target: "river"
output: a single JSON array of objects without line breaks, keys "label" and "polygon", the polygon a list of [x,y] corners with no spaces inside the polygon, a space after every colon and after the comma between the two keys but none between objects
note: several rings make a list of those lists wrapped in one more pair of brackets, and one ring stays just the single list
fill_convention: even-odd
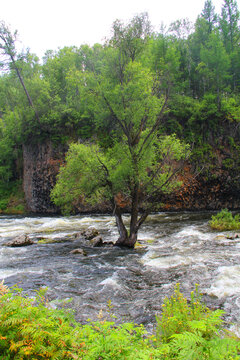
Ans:
[{"label": "river", "polygon": [[[240,306],[240,239],[228,240],[217,235],[226,233],[213,232],[207,224],[212,214],[208,212],[195,213],[183,212],[179,213],[161,213],[149,216],[138,235],[145,247],[135,250],[113,247],[91,248],[68,236],[85,229],[95,227],[106,241],[116,240],[118,235],[113,217],[105,215],[83,215],[67,217],[24,217],[0,216],[0,280],[4,279],[5,284],[9,286],[17,285],[30,294],[41,287],[48,287],[47,296],[52,306],[57,306],[58,300],[72,298],[70,305],[76,312],[76,318],[84,323],[89,318],[96,320],[100,309],[106,317],[109,309],[107,303],[111,299],[112,311],[117,317],[118,321],[131,321],[144,324],[150,331],[155,321],[155,314],[160,312],[164,297],[171,294],[176,283],[180,283],[182,292],[188,297],[198,282],[204,300],[210,308],[220,307],[226,311],[225,321],[235,323],[233,330],[238,333]],[[57,242],[45,244],[37,243],[28,247],[12,248],[1,245],[16,236],[24,233],[35,239],[42,237],[57,240]],[[85,249],[87,256],[69,254],[72,250],[80,247]]]}]

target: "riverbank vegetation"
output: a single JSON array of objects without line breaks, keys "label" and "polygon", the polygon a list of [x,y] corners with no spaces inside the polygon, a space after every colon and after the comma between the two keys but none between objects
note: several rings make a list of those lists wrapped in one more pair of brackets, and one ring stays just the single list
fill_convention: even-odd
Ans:
[{"label": "riverbank vegetation", "polygon": [[228,230],[239,230],[240,228],[240,214],[236,214],[235,216],[229,211],[226,209],[224,209],[216,215],[214,216],[212,216],[211,220],[209,223],[212,229],[223,231]]},{"label": "riverbank vegetation", "polygon": [[104,316],[102,309],[99,314],[99,321],[95,322],[90,321],[84,325],[77,323],[71,311],[67,310],[52,309],[46,298],[46,290],[39,290],[34,298],[23,294],[21,290],[17,288],[10,290],[1,282],[0,287],[0,343],[1,359],[7,360],[14,359],[93,359],[122,359],[129,360],[166,359],[193,360],[197,359],[214,360],[239,360],[240,343],[239,339],[228,331],[224,330],[223,322],[220,317],[225,313],[221,310],[210,310],[202,303],[197,284],[188,301],[180,291],[178,283],[171,298],[166,298],[162,306],[162,313],[157,316],[156,333],[149,335],[142,325],[136,325],[132,323],[115,324],[111,303],[108,304],[108,321]]},{"label": "riverbank vegetation", "polygon": [[[77,202],[89,200],[95,202],[107,197],[112,203],[120,234],[119,243],[130,245],[135,242],[139,226],[153,207],[153,202],[164,193],[173,191],[180,182],[187,179],[177,177],[178,170],[184,169],[183,160],[187,158],[192,180],[199,174],[219,192],[219,185],[234,200],[234,194],[239,194],[240,146],[239,140],[240,96],[239,10],[235,0],[224,0],[220,14],[216,14],[213,1],[207,0],[194,25],[186,19],[178,19],[168,27],[163,25],[157,32],[153,29],[146,13],[138,15],[125,24],[119,20],[115,21],[112,28],[112,36],[103,44],[67,47],[54,51],[47,51],[42,62],[31,52],[18,53],[16,45],[17,33],[11,32],[8,26],[2,22],[0,28],[1,75],[0,80],[0,182],[7,188],[23,177],[23,149],[30,144],[51,143],[54,148],[63,143],[66,148],[72,143],[68,157],[80,157],[80,148],[89,167],[94,166],[90,184],[69,168],[61,171],[58,184],[53,193],[53,200],[64,210],[77,209]],[[132,219],[129,232],[123,222],[120,214],[125,204],[132,207]],[[68,172],[68,180],[64,179],[63,171]],[[144,210],[141,217],[137,217],[139,209]],[[190,158],[188,149],[187,144],[191,147]]]}]

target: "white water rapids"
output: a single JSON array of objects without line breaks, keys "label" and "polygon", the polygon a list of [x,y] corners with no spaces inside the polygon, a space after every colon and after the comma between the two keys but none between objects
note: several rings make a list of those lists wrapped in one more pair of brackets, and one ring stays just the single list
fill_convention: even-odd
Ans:
[{"label": "white water rapids", "polygon": [[[234,329],[238,332],[240,307],[240,239],[228,240],[217,235],[229,233],[212,232],[208,224],[212,213],[182,213],[160,213],[149,217],[139,233],[139,238],[145,247],[134,250],[126,250],[115,247],[89,248],[87,244],[73,239],[70,235],[90,227],[97,228],[106,241],[116,240],[118,235],[113,217],[105,215],[83,215],[67,217],[24,217],[0,216],[0,282],[3,278],[6,285],[11,286],[16,284],[30,294],[41,287],[48,287],[47,296],[53,305],[57,299],[73,298],[70,306],[75,309],[77,319],[85,322],[88,318],[95,319],[100,310],[107,311],[107,302],[111,300],[113,311],[120,321],[133,321],[144,324],[150,328],[155,320],[155,314],[160,311],[164,297],[170,295],[176,283],[180,283],[183,293],[188,296],[198,282],[204,300],[210,308],[222,307],[226,313],[226,322],[235,322]],[[7,241],[21,234],[27,234],[36,241],[34,245],[18,248],[12,248],[4,246]],[[72,250],[81,247],[87,252],[87,256],[69,254]],[[37,242],[40,237],[56,239],[55,243],[42,244]]]}]

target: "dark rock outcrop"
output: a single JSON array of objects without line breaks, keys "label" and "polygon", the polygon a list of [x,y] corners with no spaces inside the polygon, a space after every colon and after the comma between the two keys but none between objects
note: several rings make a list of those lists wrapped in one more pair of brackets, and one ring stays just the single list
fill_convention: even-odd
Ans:
[{"label": "dark rock outcrop", "polygon": [[[194,170],[190,166],[186,166],[183,176],[179,179],[183,184],[179,190],[172,194],[168,195],[160,193],[152,199],[154,204],[157,199],[158,207],[153,206],[152,211],[201,210],[219,210],[225,208],[233,210],[240,208],[240,189],[239,180],[234,182],[228,171],[223,170],[221,160],[214,171],[208,176],[196,175]],[[64,162],[64,157],[67,150],[67,145],[54,147],[50,141],[40,144],[23,145],[23,155],[24,173],[23,180],[25,196],[28,211],[35,213],[55,213],[59,210],[53,203],[50,198],[51,191],[56,181],[56,176],[59,170],[60,165]],[[104,213],[112,213],[111,205],[108,201],[93,205],[85,205],[76,199],[74,206],[75,208],[74,213],[93,213],[97,212]],[[129,211],[129,204],[126,204],[124,211]],[[95,233],[94,237],[99,235]]]},{"label": "dark rock outcrop", "polygon": [[62,146],[54,147],[51,142],[44,142],[46,143],[39,144],[23,145],[23,167],[24,171],[23,178],[23,184],[26,202],[28,211],[35,213],[53,213],[57,212],[57,208],[50,199],[50,193],[56,181],[56,176],[63,161],[65,152],[66,152],[67,148]]},{"label": "dark rock outcrop", "polygon": [[219,210],[226,208],[233,210],[236,210],[240,208],[240,190],[238,185],[232,182],[226,174],[219,174],[215,177],[213,176],[207,179],[206,177],[200,175],[196,176],[188,170],[180,180],[182,180],[182,186],[174,193],[166,195],[164,194],[160,194],[159,199],[161,210],[169,211],[188,210]]}]

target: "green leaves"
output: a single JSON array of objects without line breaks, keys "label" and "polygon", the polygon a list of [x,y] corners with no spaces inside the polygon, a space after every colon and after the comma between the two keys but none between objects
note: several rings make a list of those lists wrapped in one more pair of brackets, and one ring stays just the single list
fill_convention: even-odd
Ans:
[{"label": "green leaves", "polygon": [[224,209],[216,215],[215,216],[213,215],[209,223],[212,229],[223,231],[228,230],[236,230],[240,229],[240,214],[238,214],[234,216],[232,214],[228,209]]},{"label": "green leaves", "polygon": [[132,155],[127,144],[116,142],[114,146],[108,150],[104,151],[96,145],[90,144],[72,144],[66,156],[66,163],[61,168],[58,176],[57,183],[52,192],[52,199],[56,205],[61,207],[64,212],[70,212],[78,202],[94,204],[97,202],[105,200],[112,200],[119,192],[130,200],[134,182],[139,181],[141,190],[143,194],[150,194],[157,189],[166,192],[171,191],[180,184],[174,174],[178,167],[173,166],[173,161],[179,161],[188,156],[189,146],[181,142],[174,136],[167,136],[154,139],[141,157],[137,157],[137,162],[133,162]]},{"label": "green leaves", "polygon": [[132,323],[125,323],[117,325],[112,321],[108,321],[101,316],[101,321],[91,322],[83,325],[75,321],[71,311],[54,309],[50,309],[46,296],[46,289],[40,289],[36,294],[36,298],[30,298],[22,293],[21,289],[16,288],[9,291],[5,286],[0,297],[0,348],[1,356],[5,359],[56,359],[60,360],[73,359],[80,359],[93,360],[100,359],[113,360],[146,360],[153,359],[164,360],[168,359],[187,360],[239,360],[239,340],[227,334],[222,327],[222,322],[220,318],[223,312],[219,310],[212,312],[198,302],[199,296],[197,287],[189,306],[177,287],[171,299],[165,300],[163,314],[161,322],[158,318],[158,330],[161,325],[166,329],[167,320],[174,317],[176,326],[180,319],[184,320],[181,327],[172,328],[167,339],[161,333],[161,342],[157,341],[156,336],[147,334],[143,325],[136,325]]},{"label": "green leaves", "polygon": [[161,316],[157,316],[157,339],[160,346],[168,344],[168,359],[189,360],[206,360],[226,359],[224,360],[238,359],[238,350],[239,344],[234,338],[227,335],[222,328],[222,321],[221,317],[225,312],[219,309],[212,311],[202,304],[198,284],[196,284],[195,291],[192,292],[190,301],[187,300],[180,291],[179,284],[176,284],[174,293],[170,298],[166,298],[162,306],[162,312]]}]

